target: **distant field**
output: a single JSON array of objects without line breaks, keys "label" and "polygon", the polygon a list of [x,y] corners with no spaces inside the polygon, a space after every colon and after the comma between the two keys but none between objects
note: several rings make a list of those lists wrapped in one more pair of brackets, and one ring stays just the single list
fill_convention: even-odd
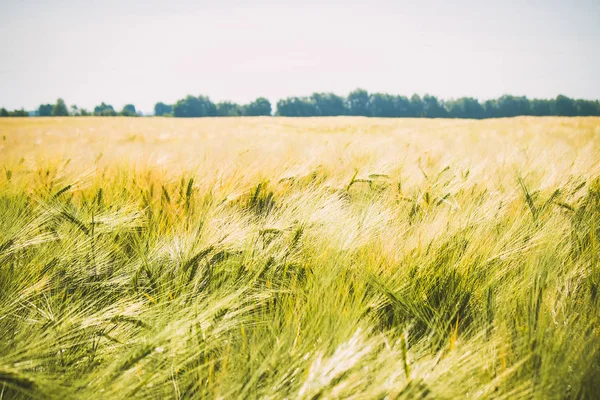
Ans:
[{"label": "distant field", "polygon": [[196,118],[0,118],[0,398],[162,399],[167,398],[300,398],[410,399],[465,398],[597,398],[600,388],[600,118],[529,118],[470,120],[335,118]]}]

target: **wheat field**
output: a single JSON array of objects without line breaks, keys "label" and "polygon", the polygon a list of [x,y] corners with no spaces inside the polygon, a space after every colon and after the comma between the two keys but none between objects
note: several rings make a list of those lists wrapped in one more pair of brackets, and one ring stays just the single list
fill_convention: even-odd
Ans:
[{"label": "wheat field", "polygon": [[340,118],[196,118],[2,118],[0,124],[0,399],[53,398],[118,399],[214,398],[219,399],[451,399],[591,399],[600,397],[600,118],[519,118],[475,121],[455,120]]}]

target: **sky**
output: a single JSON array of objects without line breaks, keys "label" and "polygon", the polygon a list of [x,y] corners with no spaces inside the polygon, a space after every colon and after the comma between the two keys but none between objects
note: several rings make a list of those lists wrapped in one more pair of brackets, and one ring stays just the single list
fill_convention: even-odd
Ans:
[{"label": "sky", "polygon": [[171,0],[0,0],[0,107],[35,109],[42,103],[53,103],[59,96],[70,104],[90,109],[104,101],[119,109],[128,102],[145,112],[152,112],[155,102],[173,103],[187,95],[208,95],[214,101],[248,102],[260,96],[267,97],[275,104],[279,98],[309,95],[314,92],[333,92],[342,96],[359,87],[370,91],[407,95],[428,93],[445,99],[469,96],[483,100],[509,94],[548,98],[561,94],[577,98],[600,99],[600,0],[522,0],[518,1],[446,0],[295,1]]}]

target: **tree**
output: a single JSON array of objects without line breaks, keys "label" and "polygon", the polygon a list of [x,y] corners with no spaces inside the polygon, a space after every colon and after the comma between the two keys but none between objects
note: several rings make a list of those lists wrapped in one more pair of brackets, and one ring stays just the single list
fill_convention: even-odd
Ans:
[{"label": "tree", "polygon": [[173,108],[173,113],[175,117],[183,117],[187,118],[194,117],[202,117],[217,116],[217,109],[214,103],[206,96],[200,96],[196,97],[189,95],[184,99],[177,101]]},{"label": "tree", "polygon": [[96,116],[116,116],[117,114],[112,105],[106,104],[103,101],[102,103],[94,108],[94,110],[93,114]]},{"label": "tree", "polygon": [[582,116],[600,116],[600,105],[598,101],[595,101],[579,99],[575,101],[575,105],[577,109],[577,115]]},{"label": "tree", "polygon": [[332,93],[313,93],[310,98],[310,101],[314,104],[315,108],[316,115],[323,116],[336,116],[343,115],[347,114],[344,98],[336,95]]},{"label": "tree", "polygon": [[89,116],[90,114],[90,112],[84,108],[80,108],[76,105],[72,105],[71,108],[70,115],[75,116]]},{"label": "tree", "polygon": [[349,115],[358,116],[370,116],[370,108],[369,95],[367,91],[363,89],[356,89],[349,94],[347,98],[347,107]]},{"label": "tree", "polygon": [[[574,99],[559,94],[555,99],[529,99],[524,96],[504,95],[496,99],[490,99],[480,103],[476,98],[466,97],[444,101],[427,94],[421,97],[415,93],[410,99],[404,96],[381,93],[369,93],[363,89],[356,89],[344,97],[332,93],[316,92],[309,97],[290,97],[282,99],[277,102],[275,115],[295,117],[330,116],[348,115],[392,118],[413,117],[436,118],[471,118],[475,119],[511,117],[524,115],[543,116],[600,116],[600,102],[596,100]],[[241,105],[227,101],[214,104],[209,97],[189,95],[172,105],[159,102],[154,105],[154,115],[159,116],[192,117],[232,116],[272,116],[273,109],[268,99],[261,97],[245,105]],[[41,104],[36,111],[27,112],[23,109],[10,111],[4,108],[0,108],[0,117],[37,115],[42,116],[87,116],[91,113],[72,104],[70,112],[64,100],[59,98],[55,104]],[[140,115],[133,104],[126,104],[118,114],[111,105],[103,102],[94,108],[93,115],[104,116],[135,116]]]},{"label": "tree", "polygon": [[43,104],[39,106],[38,111],[39,116],[50,116],[52,115],[53,105],[51,104]]},{"label": "tree", "polygon": [[165,103],[160,102],[155,104],[154,108],[154,112],[155,116],[162,116],[171,115],[173,111],[173,107],[174,106],[165,104]]},{"label": "tree", "polygon": [[235,117],[242,116],[244,111],[242,106],[236,103],[227,101],[221,102],[216,104],[217,116],[222,117]]},{"label": "tree", "polygon": [[369,96],[369,101],[368,101],[370,109],[369,115],[375,117],[397,117],[395,106],[395,97],[391,95],[387,94],[379,93],[374,93]]},{"label": "tree", "polygon": [[548,116],[553,115],[554,111],[555,105],[553,100],[537,99],[533,99],[530,101],[531,107],[531,115],[536,116]]},{"label": "tree", "polygon": [[410,115],[413,117],[423,117],[424,115],[424,106],[423,102],[421,98],[418,94],[413,94],[413,95],[410,100]]},{"label": "tree", "polygon": [[68,109],[64,101],[64,100],[59,98],[53,107],[51,112],[52,116],[68,116],[69,114]]},{"label": "tree", "polygon": [[0,117],[8,117],[9,115],[9,113],[5,108],[1,108],[0,111]]},{"label": "tree", "polygon": [[121,116],[137,116],[137,114],[135,106],[132,104],[126,104],[120,113]]},{"label": "tree", "polygon": [[442,103],[440,103],[436,97],[426,94],[423,98],[423,116],[427,118],[442,118],[447,116],[447,112]]},{"label": "tree", "polygon": [[280,100],[277,104],[277,115],[284,116],[293,117],[297,117],[318,116],[318,111],[316,105],[312,102],[310,98],[304,97],[291,97],[284,99]]},{"label": "tree", "polygon": [[29,113],[22,108],[22,109],[19,110],[15,110],[11,112],[9,112],[9,116],[14,117],[28,117],[29,115]]},{"label": "tree", "polygon": [[529,101],[526,96],[522,96],[502,95],[497,101],[497,111],[498,117],[513,117],[523,115],[531,115],[531,106]]},{"label": "tree", "polygon": [[478,100],[473,98],[468,97],[464,97],[453,101],[446,102],[446,107],[448,111],[448,116],[452,118],[459,118],[480,119],[485,118],[486,114],[484,107],[480,104]]},{"label": "tree", "polygon": [[494,118],[498,117],[498,110],[497,101],[492,99],[485,101],[483,105],[485,112],[486,118]]},{"label": "tree", "polygon": [[394,105],[395,113],[397,117],[412,117],[412,105],[411,101],[405,96],[395,96],[394,101]]},{"label": "tree", "polygon": [[244,107],[243,110],[244,115],[249,116],[270,116],[272,112],[271,104],[269,100],[263,97],[260,97],[255,100]]},{"label": "tree", "polygon": [[369,115],[375,117],[397,118],[398,117],[408,117],[412,116],[412,111],[411,102],[406,96],[396,96],[384,93],[374,93],[369,96],[369,109],[370,107]]},{"label": "tree", "polygon": [[561,116],[577,116],[577,109],[574,100],[570,98],[563,95],[558,95],[555,101],[556,115]]}]

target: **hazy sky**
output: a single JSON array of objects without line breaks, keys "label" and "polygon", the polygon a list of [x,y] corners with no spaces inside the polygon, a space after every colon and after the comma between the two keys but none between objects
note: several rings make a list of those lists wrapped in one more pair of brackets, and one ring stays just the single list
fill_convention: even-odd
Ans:
[{"label": "hazy sky", "polygon": [[32,109],[61,97],[68,103],[91,109],[103,101],[120,108],[129,101],[148,113],[157,101],[172,102],[189,94],[206,94],[216,101],[231,100],[243,103],[262,95],[274,102],[283,97],[325,91],[346,94],[355,87],[406,95],[430,93],[444,98],[471,96],[486,99],[507,93],[532,97],[553,97],[560,93],[573,97],[600,99],[600,0],[408,1],[258,1],[52,0],[0,0],[0,107]]}]

